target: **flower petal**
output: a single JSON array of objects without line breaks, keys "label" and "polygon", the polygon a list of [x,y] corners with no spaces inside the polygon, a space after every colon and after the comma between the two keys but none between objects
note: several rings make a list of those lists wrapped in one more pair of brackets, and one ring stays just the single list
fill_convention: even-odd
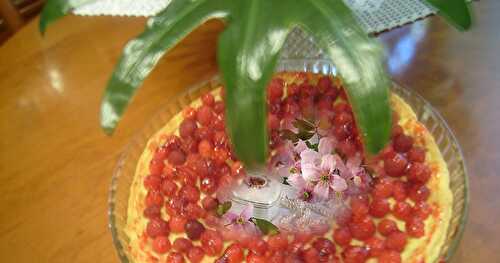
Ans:
[{"label": "flower petal", "polygon": [[316,185],[314,189],[314,193],[319,199],[324,200],[328,199],[329,193],[329,186],[326,184],[320,183],[316,184]]},{"label": "flower petal", "polygon": [[347,183],[345,179],[337,175],[334,175],[333,180],[332,188],[337,192],[341,192],[345,191],[348,187]]},{"label": "flower petal", "polygon": [[322,156],[320,168],[323,171],[328,171],[328,173],[329,173],[333,172],[336,167],[336,160],[333,155],[329,154]]},{"label": "flower petal", "polygon": [[324,137],[319,140],[318,151],[320,155],[331,154],[333,150],[333,141],[332,139],[327,137]]},{"label": "flower petal", "polygon": [[294,146],[294,151],[299,154],[305,150],[308,149],[308,148],[305,142],[301,140],[300,139],[296,146]]},{"label": "flower petal", "polygon": [[313,181],[318,181],[320,176],[320,172],[318,168],[312,165],[309,164],[301,167],[302,175],[305,180],[310,182]]},{"label": "flower petal", "polygon": [[321,155],[317,152],[316,151],[309,149],[305,149],[307,150],[302,151],[300,155],[302,166],[303,166],[306,164],[311,164],[315,166],[318,165],[319,159],[320,161]]},{"label": "flower petal", "polygon": [[306,187],[306,182],[304,178],[299,174],[293,174],[288,177],[287,182],[293,187],[297,189],[302,189]]},{"label": "flower petal", "polygon": [[244,208],[240,214],[241,217],[245,219],[245,221],[248,221],[253,215],[253,209],[254,209],[253,205],[249,205],[251,204],[248,205]]}]

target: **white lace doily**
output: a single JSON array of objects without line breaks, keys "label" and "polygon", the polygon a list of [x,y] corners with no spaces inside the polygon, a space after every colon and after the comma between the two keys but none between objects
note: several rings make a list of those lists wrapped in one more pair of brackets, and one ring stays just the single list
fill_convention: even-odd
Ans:
[{"label": "white lace doily", "polygon": [[[355,15],[367,33],[375,33],[390,29],[408,23],[435,13],[435,10],[422,0],[344,0],[354,11]],[[163,9],[169,4],[170,0],[99,0],[80,7],[74,10],[74,14],[91,16],[100,15],[146,16],[154,15]]]}]

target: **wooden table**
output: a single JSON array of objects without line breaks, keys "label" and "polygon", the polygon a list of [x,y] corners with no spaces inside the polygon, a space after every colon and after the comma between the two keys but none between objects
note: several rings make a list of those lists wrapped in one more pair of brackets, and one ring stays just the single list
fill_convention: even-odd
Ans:
[{"label": "wooden table", "polygon": [[[130,139],[170,97],[199,80],[216,72],[215,47],[217,33],[222,30],[222,23],[210,22],[193,33],[160,62],[159,66],[145,82],[113,137],[106,137],[99,127],[98,116],[100,98],[104,87],[123,46],[128,39],[140,32],[146,19],[133,18],[87,17],[68,17],[50,28],[44,40],[38,35],[36,20],[29,24],[0,48],[0,228],[0,262],[118,262],[107,226],[107,195],[112,171],[119,154]],[[455,132],[463,147],[470,174],[471,188],[470,216],[461,246],[453,262],[497,262],[499,258],[500,229],[496,223],[500,215],[500,179],[497,172],[500,168],[500,123],[498,119],[500,92],[500,54],[498,50],[500,37],[498,33],[500,2],[485,1],[477,5],[476,13],[481,14],[474,29],[466,34],[461,34],[446,26],[440,18],[431,18],[381,35],[389,51],[388,64],[394,79],[403,84],[414,88],[439,109]]]}]

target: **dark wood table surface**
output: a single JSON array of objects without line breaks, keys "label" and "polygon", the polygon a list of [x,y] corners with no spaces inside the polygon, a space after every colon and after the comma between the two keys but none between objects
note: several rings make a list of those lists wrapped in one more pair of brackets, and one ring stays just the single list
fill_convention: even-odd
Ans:
[{"label": "dark wood table surface", "polygon": [[[50,28],[45,38],[41,38],[37,30],[37,21],[31,22],[0,48],[0,262],[118,262],[107,226],[107,195],[112,171],[120,153],[130,139],[166,101],[186,87],[216,72],[215,49],[217,34],[224,28],[220,22],[209,22],[194,32],[163,59],[138,93],[114,136],[106,137],[99,127],[98,116],[100,98],[107,80],[126,41],[140,32],[146,22],[143,18],[103,17],[80,17],[70,16]],[[459,33],[444,23],[442,19],[434,17],[385,33],[380,36],[388,52],[388,67],[393,78],[400,83],[416,90],[442,113],[462,145],[469,171],[471,196],[470,213],[464,236],[453,262],[500,262],[500,182],[500,66],[500,1],[482,1],[476,5],[476,26],[468,33]]]}]

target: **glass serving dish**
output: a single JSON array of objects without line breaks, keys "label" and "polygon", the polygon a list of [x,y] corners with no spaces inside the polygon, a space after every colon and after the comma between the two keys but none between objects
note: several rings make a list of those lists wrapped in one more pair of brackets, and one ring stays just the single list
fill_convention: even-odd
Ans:
[{"label": "glass serving dish", "polygon": [[[113,175],[109,192],[109,226],[118,255],[122,263],[135,262],[128,254],[126,249],[129,243],[129,238],[124,231],[127,221],[127,212],[131,185],[133,181],[138,161],[146,146],[148,140],[174,116],[193,101],[197,99],[203,94],[220,86],[219,77],[214,77],[188,89],[174,99],[168,102],[157,114],[131,141],[120,157]],[[468,212],[468,179],[467,172],[461,149],[454,135],[442,117],[427,101],[410,89],[403,88],[394,82],[391,90],[402,98],[412,107],[420,122],[424,124],[434,137],[450,172],[450,186],[453,196],[452,215],[445,242],[440,251],[440,259],[448,262],[457,248],[463,232]],[[290,36],[294,41],[288,40],[277,67],[277,72],[290,71],[309,72],[336,75],[336,71],[333,65],[314,44],[312,40],[299,31],[294,31]]]}]

